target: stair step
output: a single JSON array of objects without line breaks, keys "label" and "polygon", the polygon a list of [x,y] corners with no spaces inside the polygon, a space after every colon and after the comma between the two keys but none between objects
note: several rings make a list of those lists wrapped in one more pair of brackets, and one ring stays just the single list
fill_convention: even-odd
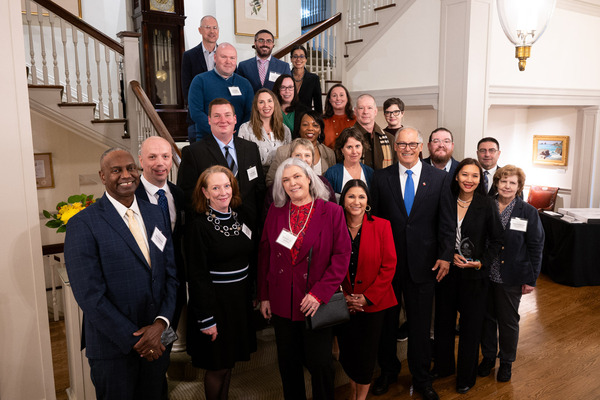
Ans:
[{"label": "stair step", "polygon": [[395,7],[397,6],[395,5],[397,4],[394,3],[390,4],[374,8],[374,11],[380,11],[388,8]]},{"label": "stair step", "polygon": [[128,120],[122,118],[118,118],[114,119],[114,118],[112,119],[103,119],[105,120],[95,119],[94,119],[90,121],[94,124],[107,123],[124,123]]},{"label": "stair step", "polygon": [[361,25],[357,28],[361,29],[372,26],[376,26],[379,25],[379,22],[371,22],[373,23],[363,24],[365,25]]},{"label": "stair step", "polygon": [[355,39],[357,40],[348,41],[344,42],[345,45],[357,43],[359,43],[363,42],[363,39]]},{"label": "stair step", "polygon": [[326,84],[331,83],[335,84],[339,83],[343,83],[342,82],[341,80],[325,80],[325,82]]},{"label": "stair step", "polygon": [[72,103],[62,102],[57,105],[60,107],[90,107],[90,106],[95,108],[96,106],[96,104],[92,102],[78,102]]}]

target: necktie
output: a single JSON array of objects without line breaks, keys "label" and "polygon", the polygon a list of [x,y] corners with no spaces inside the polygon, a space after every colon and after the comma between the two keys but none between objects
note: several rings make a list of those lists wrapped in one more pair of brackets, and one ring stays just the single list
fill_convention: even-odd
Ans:
[{"label": "necktie", "polygon": [[171,222],[169,209],[168,200],[165,192],[163,189],[159,189],[156,193],[158,194],[158,204],[161,209],[162,209],[165,219],[165,221],[170,230],[171,226]]},{"label": "necktie", "polygon": [[231,146],[224,146],[225,150],[225,157],[227,164],[229,168],[236,177],[237,174],[237,166],[234,159],[233,158],[229,151],[230,147]]},{"label": "necktie", "polygon": [[488,171],[484,171],[484,179],[485,189],[486,193],[489,192],[489,176],[488,178],[489,173]]},{"label": "necktie", "polygon": [[258,59],[259,64],[258,69],[261,85],[264,85],[265,80],[267,71],[267,60]]},{"label": "necktie", "polygon": [[128,209],[126,213],[128,220],[129,228],[139,247],[141,251],[150,266],[150,258],[149,251],[138,223],[134,217],[134,213],[132,209]]},{"label": "necktie", "polygon": [[404,199],[405,206],[408,216],[410,214],[414,200],[414,183],[412,177],[413,171],[408,170],[406,171],[407,177],[405,186]]}]

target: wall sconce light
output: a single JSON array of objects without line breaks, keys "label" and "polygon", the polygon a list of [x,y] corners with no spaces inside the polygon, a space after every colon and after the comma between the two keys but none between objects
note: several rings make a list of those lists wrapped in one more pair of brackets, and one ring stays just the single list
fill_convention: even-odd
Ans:
[{"label": "wall sconce light", "polygon": [[526,59],[530,56],[531,47],[542,35],[546,29],[553,12],[556,4],[556,0],[497,0],[497,5],[500,22],[504,32],[508,38],[516,47],[515,57],[519,59],[519,70],[524,71],[526,63]]}]

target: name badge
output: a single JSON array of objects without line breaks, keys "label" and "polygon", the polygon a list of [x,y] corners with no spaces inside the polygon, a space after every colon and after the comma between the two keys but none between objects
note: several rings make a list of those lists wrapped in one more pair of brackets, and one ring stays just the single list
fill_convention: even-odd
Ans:
[{"label": "name badge", "polygon": [[251,166],[253,167],[248,168],[247,172],[249,181],[251,181],[257,178],[258,176],[257,170],[256,166]]},{"label": "name badge", "polygon": [[270,72],[269,75],[269,81],[274,83],[281,74],[274,72]]},{"label": "name badge", "polygon": [[514,217],[516,218],[511,218],[510,225],[510,229],[518,231],[525,232],[527,231],[527,222],[529,222],[525,219],[518,218]]},{"label": "name badge", "polygon": [[252,239],[252,232],[250,228],[245,224],[243,224],[242,228],[242,232],[250,239]]},{"label": "name badge", "polygon": [[152,242],[159,248],[161,252],[163,251],[167,241],[167,239],[157,227],[155,227],[154,231],[151,238]]},{"label": "name badge", "polygon": [[231,96],[241,96],[242,94],[239,87],[235,86],[230,86],[232,87],[228,87],[228,88],[230,92]]},{"label": "name badge", "polygon": [[294,245],[296,240],[297,240],[297,236],[293,235],[289,230],[283,229],[282,230],[276,241],[276,243],[277,243],[291,250]]}]

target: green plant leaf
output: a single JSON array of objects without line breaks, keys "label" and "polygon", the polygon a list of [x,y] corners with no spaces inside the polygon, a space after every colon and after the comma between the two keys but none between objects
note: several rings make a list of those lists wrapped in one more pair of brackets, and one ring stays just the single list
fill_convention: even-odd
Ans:
[{"label": "green plant leaf", "polygon": [[66,225],[64,226],[62,226],[58,228],[56,232],[59,233],[66,232]]},{"label": "green plant leaf", "polygon": [[58,220],[51,220],[46,223],[46,226],[50,228],[58,228],[62,226],[63,225],[62,221]]},{"label": "green plant leaf", "polygon": [[43,215],[47,218],[53,218],[53,215],[49,212],[47,210],[43,210]]},{"label": "green plant leaf", "polygon": [[60,210],[61,207],[69,204],[65,202],[59,202],[56,207],[58,211],[59,210]]},{"label": "green plant leaf", "polygon": [[72,204],[78,202],[84,202],[86,198],[86,196],[82,194],[80,195],[73,195],[68,198],[68,203]]},{"label": "green plant leaf", "polygon": [[87,201],[92,201],[94,197],[93,193],[92,195],[87,196],[87,200],[86,198]]}]

